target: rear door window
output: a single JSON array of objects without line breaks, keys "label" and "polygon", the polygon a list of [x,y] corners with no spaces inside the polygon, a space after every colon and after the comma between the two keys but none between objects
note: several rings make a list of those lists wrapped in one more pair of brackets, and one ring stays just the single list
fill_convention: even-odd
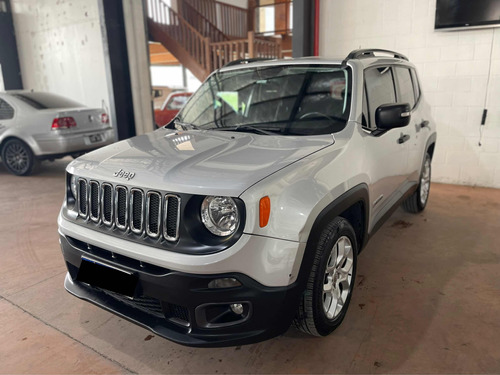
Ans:
[{"label": "rear door window", "polygon": [[413,84],[416,102],[417,103],[418,103],[420,96],[420,89],[417,75],[415,70],[414,69],[410,69],[411,73]]},{"label": "rear door window", "polygon": [[375,116],[375,112],[378,107],[383,104],[391,104],[396,103],[396,95],[392,68],[389,66],[382,66],[365,70],[365,85],[369,115],[370,125],[372,128],[376,127]]},{"label": "rear door window", "polygon": [[13,107],[8,104],[5,100],[0,99],[0,120],[5,120],[12,119],[14,116],[14,111]]},{"label": "rear door window", "polygon": [[410,71],[408,68],[396,67],[396,74],[398,85],[398,103],[410,103],[410,108],[414,108],[416,102],[415,98],[415,94]]}]

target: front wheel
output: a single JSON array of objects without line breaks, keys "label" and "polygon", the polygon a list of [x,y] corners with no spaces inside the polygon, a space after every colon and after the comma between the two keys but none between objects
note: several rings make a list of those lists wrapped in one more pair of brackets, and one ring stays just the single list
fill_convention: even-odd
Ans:
[{"label": "front wheel", "polygon": [[300,302],[294,323],[297,328],[306,333],[317,336],[325,336],[329,334],[339,326],[344,318],[350,301],[355,279],[358,249],[354,230],[346,219],[337,217],[323,229],[315,253],[314,261],[304,294]]},{"label": "front wheel", "polygon": [[19,139],[12,139],[7,141],[3,147],[1,152],[2,160],[8,171],[19,176],[26,176],[32,173],[37,163],[37,160],[28,145]]},{"label": "front wheel", "polygon": [[426,206],[428,199],[430,191],[431,173],[431,156],[427,152],[425,158],[423,165],[420,177],[420,181],[417,190],[409,197],[403,202],[403,207],[407,212],[414,213],[418,213],[424,210]]}]

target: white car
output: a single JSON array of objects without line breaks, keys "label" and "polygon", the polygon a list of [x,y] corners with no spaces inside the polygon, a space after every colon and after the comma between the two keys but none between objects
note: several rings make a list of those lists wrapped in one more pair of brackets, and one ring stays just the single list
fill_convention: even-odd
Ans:
[{"label": "white car", "polygon": [[263,340],[284,333],[292,323],[302,331],[319,336],[329,335],[344,319],[353,291],[358,255],[380,226],[401,203],[410,213],[424,210],[429,196],[431,165],[436,139],[435,125],[420,89],[414,65],[398,52],[358,49],[344,59],[330,60],[311,58],[233,64],[214,72],[199,88],[168,127],[97,150],[73,161],[67,168],[66,196],[58,220],[61,247],[68,271],[64,285],[70,293],[132,321],[180,344],[195,346],[223,346],[244,344]]},{"label": "white car", "polygon": [[89,108],[71,100],[51,93],[23,91],[0,92],[0,153],[3,163],[9,172],[21,176],[30,175],[38,161],[63,157],[67,155],[78,156],[84,153],[114,142],[114,132],[109,123],[109,116],[103,109]]}]

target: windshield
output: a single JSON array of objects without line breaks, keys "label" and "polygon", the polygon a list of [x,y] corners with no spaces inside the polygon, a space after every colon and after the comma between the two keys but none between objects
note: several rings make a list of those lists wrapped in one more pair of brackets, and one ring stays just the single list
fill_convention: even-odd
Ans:
[{"label": "windshield", "polygon": [[191,125],[199,129],[256,131],[262,134],[313,135],[334,133],[344,129],[349,116],[351,96],[351,74],[348,68],[337,66],[284,65],[278,66],[242,69],[216,73],[209,77],[188,102],[178,117],[178,122],[184,125]]}]

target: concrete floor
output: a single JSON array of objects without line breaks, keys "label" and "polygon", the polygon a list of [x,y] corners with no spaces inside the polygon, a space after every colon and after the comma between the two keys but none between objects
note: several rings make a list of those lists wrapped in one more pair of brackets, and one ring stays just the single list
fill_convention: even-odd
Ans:
[{"label": "concrete floor", "polygon": [[0,163],[0,373],[333,373],[500,373],[500,190],[433,184],[429,205],[423,214],[414,216],[399,210],[392,216],[360,256],[358,276],[351,306],[343,325],[328,338],[312,338],[291,329],[282,337],[250,346],[212,349],[194,349],[176,345],[124,320],[69,295],[63,288],[65,270],[58,244],[56,219],[64,193],[64,169],[68,159],[44,164],[40,173],[34,177],[20,178],[9,175]]}]

